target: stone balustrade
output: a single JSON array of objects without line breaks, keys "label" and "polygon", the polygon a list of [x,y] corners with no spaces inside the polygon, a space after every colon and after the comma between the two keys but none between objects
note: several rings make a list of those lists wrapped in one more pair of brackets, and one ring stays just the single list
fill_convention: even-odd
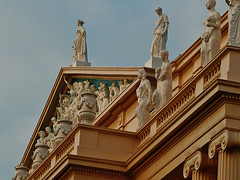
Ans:
[{"label": "stone balustrade", "polygon": [[[136,132],[140,140],[140,145],[141,145],[151,139],[148,135],[151,134],[150,137],[154,136],[158,132],[174,121],[179,114],[187,111],[191,107],[191,102],[207,89],[213,82],[217,79],[231,80],[239,82],[240,79],[236,79],[231,77],[232,73],[230,67],[232,63],[232,59],[228,57],[233,53],[240,55],[240,51],[235,51],[233,52],[229,50],[235,49],[240,50],[240,48],[231,46],[225,46],[212,61],[207,64],[207,65],[185,84],[183,86],[180,91],[173,96],[159,111],[150,114],[150,119]],[[151,131],[148,133],[149,129]]]},{"label": "stone balustrade", "polygon": [[[77,124],[73,130],[66,136],[64,140],[59,143],[56,147],[42,162],[28,177],[28,180],[47,179],[51,179],[52,175],[50,172],[52,169],[60,166],[65,163],[70,163],[71,156],[75,156],[77,155],[80,157],[91,157],[91,161],[97,164],[96,158],[105,159],[104,162],[100,162],[99,169],[98,171],[102,171],[101,170],[102,163],[106,164],[107,159],[115,161],[126,161],[129,157],[135,150],[137,146],[138,142],[137,138],[133,133],[116,130],[103,128],[89,125]],[[123,167],[117,167],[115,175],[119,175],[119,171],[122,171]],[[83,166],[86,159],[82,160]],[[109,153],[114,155],[109,157]],[[93,148],[90,152],[89,148]],[[113,165],[110,163],[109,167]]]}]

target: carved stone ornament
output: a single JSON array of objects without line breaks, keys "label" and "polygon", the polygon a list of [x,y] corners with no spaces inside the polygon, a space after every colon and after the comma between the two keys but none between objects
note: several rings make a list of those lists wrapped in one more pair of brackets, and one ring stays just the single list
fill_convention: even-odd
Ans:
[{"label": "carved stone ornament", "polygon": [[214,138],[211,141],[209,145],[208,154],[209,158],[213,159],[217,151],[224,150],[225,150],[230,147],[239,146],[240,146],[240,132],[235,132],[227,130],[224,130]]},{"label": "carved stone ornament", "polygon": [[56,135],[55,140],[56,144],[59,144],[71,130],[72,128],[72,121],[71,121],[67,119],[61,119],[57,121],[58,125],[57,123],[56,133],[55,131],[55,137]]},{"label": "carved stone ornament", "polygon": [[81,94],[82,98],[81,99],[81,103],[80,101],[79,108],[80,110],[78,116],[78,122],[80,123],[87,124],[91,124],[91,122],[95,119],[96,113],[98,110],[97,100],[96,99],[97,95],[94,93],[90,91],[89,92],[85,92]]},{"label": "carved stone ornament", "polygon": [[39,131],[38,135],[40,136],[40,139],[37,140],[37,142],[35,146],[36,148],[33,153],[32,157],[31,157],[33,161],[32,168],[30,171],[31,172],[37,168],[46,157],[49,154],[48,147],[49,149],[48,145],[47,145],[45,140],[46,134],[44,131]]},{"label": "carved stone ornament", "polygon": [[18,165],[16,166],[15,167],[16,172],[13,178],[11,179],[14,180],[26,180],[28,175],[28,170],[30,169],[22,165]]},{"label": "carved stone ornament", "polygon": [[111,102],[115,100],[118,96],[120,94],[120,90],[119,89],[116,85],[116,82],[113,82],[111,86],[109,87],[110,101]]},{"label": "carved stone ornament", "polygon": [[46,138],[45,139],[46,144],[49,146],[49,152],[50,152],[54,149],[56,145],[54,133],[51,132],[51,128],[50,127],[46,127],[45,130],[47,133],[48,134]]}]

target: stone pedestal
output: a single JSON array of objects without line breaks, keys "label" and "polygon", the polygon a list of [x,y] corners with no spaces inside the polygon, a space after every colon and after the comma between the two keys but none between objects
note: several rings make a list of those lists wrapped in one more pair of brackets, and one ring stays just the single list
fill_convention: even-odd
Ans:
[{"label": "stone pedestal", "polygon": [[72,67],[83,66],[91,66],[91,63],[90,62],[86,62],[78,60],[75,60],[72,65]]},{"label": "stone pedestal", "polygon": [[16,172],[14,178],[13,176],[12,180],[26,180],[28,175],[28,170],[30,170],[26,167],[22,165],[19,165],[15,166],[15,168]]},{"label": "stone pedestal", "polygon": [[155,69],[159,67],[161,67],[162,63],[162,62],[161,58],[157,57],[152,57],[145,63],[145,67],[155,68]]},{"label": "stone pedestal", "polygon": [[64,139],[67,134],[71,131],[72,127],[72,121],[71,121],[67,119],[61,119],[57,121],[57,126],[55,134],[56,138],[55,136],[55,143],[58,144]]},{"label": "stone pedestal", "polygon": [[98,96],[94,93],[89,91],[90,92],[85,92],[81,93],[82,99],[81,97],[80,107],[79,107],[80,109],[78,117],[78,122],[82,124],[89,124],[89,126],[94,119],[95,119],[96,113],[98,110],[96,97]]}]

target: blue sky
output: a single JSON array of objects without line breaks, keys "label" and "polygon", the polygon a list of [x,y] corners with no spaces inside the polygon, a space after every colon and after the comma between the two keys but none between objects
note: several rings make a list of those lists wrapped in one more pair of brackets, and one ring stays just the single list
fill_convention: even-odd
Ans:
[{"label": "blue sky", "polygon": [[[205,7],[206,1],[200,0],[93,0],[46,1],[48,0],[35,1],[28,0],[0,0],[1,4],[0,9],[1,14],[0,19],[0,91],[2,95],[0,103],[0,118],[1,122],[0,131],[0,142],[1,146],[0,155],[0,176],[3,180],[11,179],[15,173],[14,166],[19,164],[48,97],[61,67],[72,64],[72,46],[75,38],[77,27],[77,18],[81,19],[85,22],[84,26],[87,33],[88,59],[93,66],[144,66],[145,62],[150,58],[150,49],[157,16],[154,10],[158,6],[162,6],[164,14],[168,15],[169,21],[169,36],[167,44],[167,49],[170,54],[170,61],[174,60],[178,55],[183,53],[187,48],[199,38],[204,30],[203,21],[208,16],[208,11]],[[228,8],[224,0],[217,0],[216,10],[222,15]]]}]

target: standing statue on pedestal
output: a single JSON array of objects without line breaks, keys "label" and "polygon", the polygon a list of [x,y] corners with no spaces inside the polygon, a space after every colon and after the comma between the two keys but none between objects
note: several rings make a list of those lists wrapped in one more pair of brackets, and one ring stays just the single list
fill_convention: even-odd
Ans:
[{"label": "standing statue on pedestal", "polygon": [[167,15],[162,14],[162,9],[161,7],[157,7],[155,11],[159,16],[159,17],[156,23],[156,27],[154,33],[153,31],[154,36],[151,47],[151,56],[154,57],[160,57],[160,53],[162,50],[166,50],[166,44],[168,36],[168,25],[169,23]]},{"label": "standing statue on pedestal", "polygon": [[136,93],[138,100],[138,104],[137,109],[133,112],[135,112],[136,116],[138,119],[138,129],[146,122],[149,117],[149,114],[151,107],[152,91],[150,82],[147,78],[146,80],[146,72],[144,69],[140,69],[139,72],[138,77],[141,81],[139,86],[136,91]]},{"label": "standing statue on pedestal", "polygon": [[86,36],[86,32],[84,28],[83,27],[84,22],[82,20],[78,20],[78,24],[76,24],[80,27],[77,29],[77,33],[76,38],[74,42],[73,51],[73,57],[74,63],[73,61],[73,66],[90,66],[91,64],[92,63],[88,63],[87,52]]},{"label": "standing statue on pedestal", "polygon": [[155,72],[155,77],[157,81],[157,89],[154,91],[152,101],[152,102],[156,112],[157,111],[163,106],[167,103],[167,102],[172,96],[172,75],[171,64],[169,60],[168,59],[168,55],[169,55],[168,51],[164,50],[160,52],[160,57],[162,60],[162,66],[156,69]]},{"label": "standing statue on pedestal", "polygon": [[228,14],[229,23],[228,36],[228,43],[231,45],[236,45],[240,46],[240,0],[225,0],[229,7]]},{"label": "standing statue on pedestal", "polygon": [[205,30],[203,34],[202,33],[201,57],[203,66],[204,66],[209,62],[211,61],[214,56],[218,53],[220,49],[221,39],[221,32],[220,28],[221,24],[221,17],[219,13],[215,10],[216,2],[215,0],[207,0],[206,6],[209,11],[209,15],[204,22]]}]

